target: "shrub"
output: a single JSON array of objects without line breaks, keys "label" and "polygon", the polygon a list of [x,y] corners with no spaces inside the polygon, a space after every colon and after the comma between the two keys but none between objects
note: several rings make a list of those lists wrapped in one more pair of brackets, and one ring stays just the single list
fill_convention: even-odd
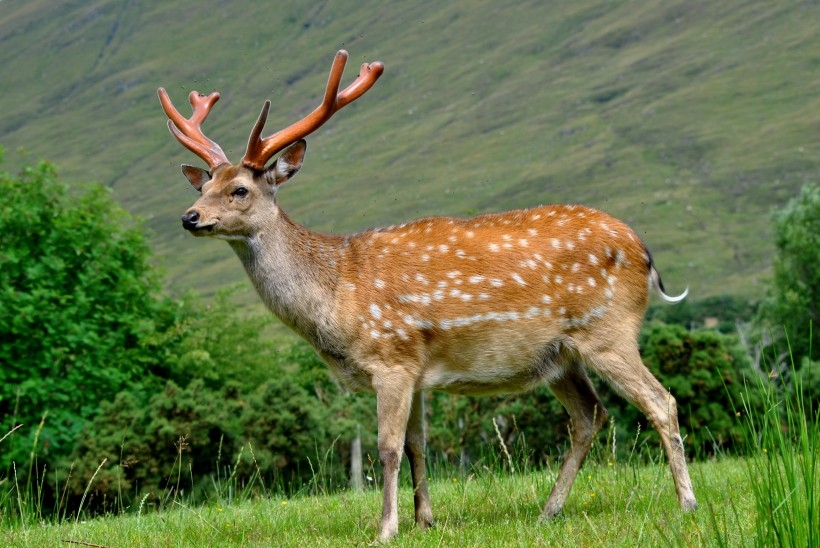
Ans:
[{"label": "shrub", "polygon": [[149,262],[150,253],[140,224],[112,200],[106,188],[96,184],[73,189],[58,181],[54,168],[48,162],[26,167],[16,176],[0,171],[0,190],[5,200],[0,212],[0,233],[4,234],[0,254],[0,431],[7,433],[16,423],[24,426],[6,440],[0,456],[0,469],[9,470],[11,461],[27,462],[41,417],[49,412],[39,437],[38,457],[45,459],[69,453],[86,420],[95,415],[100,401],[130,386],[139,385],[143,364],[152,360],[148,339],[173,318],[167,301],[158,297],[159,280]]}]

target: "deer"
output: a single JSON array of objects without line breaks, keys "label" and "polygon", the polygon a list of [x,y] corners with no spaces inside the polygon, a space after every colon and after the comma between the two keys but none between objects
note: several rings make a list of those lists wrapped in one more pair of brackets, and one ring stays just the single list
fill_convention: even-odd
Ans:
[{"label": "deer", "polygon": [[310,344],[335,375],[350,388],[375,391],[378,432],[378,456],[383,472],[383,504],[377,540],[388,541],[398,534],[398,488],[400,461],[406,452],[411,472],[416,525],[424,530],[434,524],[425,463],[424,392],[431,390],[473,395],[521,392],[545,383],[569,414],[571,443],[539,519],[547,521],[561,513],[574,480],[608,414],[588,375],[589,369],[640,409],[660,435],[682,511],[698,507],[687,467],[675,400],[642,362],[637,341],[652,289],[666,303],[680,302],[689,292],[668,296],[647,247],[629,226],[604,212],[581,205],[548,205],[463,218],[437,216],[346,235],[322,234],[299,225],[277,205],[277,191],[301,169],[306,151],[306,137],[327,122],[335,112],[364,95],[384,72],[382,62],[363,63],[356,80],[339,92],[348,52],[337,51],[321,104],[302,120],[262,138],[271,102],[266,101],[249,137],[244,158],[234,165],[200,127],[221,95],[190,92],[191,118],[180,115],[163,87],[157,91],[173,137],[207,164],[209,169],[182,164],[182,173],[201,195],[181,217],[183,228],[194,236],[224,239],[235,252],[262,301],[282,322]]}]

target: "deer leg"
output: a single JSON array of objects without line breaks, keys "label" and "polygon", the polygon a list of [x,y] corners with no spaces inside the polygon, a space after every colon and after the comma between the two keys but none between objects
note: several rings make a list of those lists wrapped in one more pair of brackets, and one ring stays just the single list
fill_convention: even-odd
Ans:
[{"label": "deer leg", "polygon": [[571,446],[567,453],[547,502],[539,519],[548,520],[560,513],[576,477],[586,457],[597,434],[606,422],[608,415],[585,371],[579,364],[575,363],[565,375],[548,386],[567,411],[571,420]]},{"label": "deer leg", "polygon": [[383,472],[383,507],[378,540],[383,541],[390,540],[398,534],[398,486],[399,470],[408,422],[411,411],[413,392],[412,387],[403,388],[402,383],[392,378],[385,381],[374,384],[377,400],[378,442],[379,456]]},{"label": "deer leg", "polygon": [[680,433],[675,399],[669,393],[643,364],[637,346],[599,353],[589,362],[596,372],[644,413],[660,436],[668,459],[680,505],[683,510],[693,510],[698,507],[686,463],[683,442]]},{"label": "deer leg", "polygon": [[425,446],[424,401],[423,392],[415,392],[406,433],[404,449],[410,463],[414,494],[415,519],[418,527],[424,530],[433,525],[433,517],[427,481],[427,475],[425,457]]}]

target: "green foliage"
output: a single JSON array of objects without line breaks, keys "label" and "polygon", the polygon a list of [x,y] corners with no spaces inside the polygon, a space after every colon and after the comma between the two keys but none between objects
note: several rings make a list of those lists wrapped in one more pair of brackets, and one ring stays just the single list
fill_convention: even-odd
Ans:
[{"label": "green foliage", "polygon": [[646,317],[648,321],[658,321],[669,324],[677,324],[689,329],[707,327],[706,322],[711,321],[717,322],[711,327],[723,333],[732,333],[736,331],[738,322],[745,324],[753,320],[757,313],[758,303],[745,298],[729,294],[723,294],[704,298],[699,300],[687,299],[673,306],[664,303],[654,304],[649,307]]},{"label": "green foliage", "polygon": [[150,254],[141,226],[112,200],[106,188],[96,184],[72,190],[58,180],[54,168],[47,163],[25,166],[16,176],[0,171],[0,193],[5,197],[0,213],[0,233],[4,239],[0,254],[0,431],[6,433],[16,423],[24,426],[7,440],[0,458],[0,469],[7,469],[12,460],[25,461],[41,416],[47,411],[48,418],[40,435],[40,457],[69,452],[85,421],[95,413],[99,402],[128,387],[133,390],[140,385],[141,364],[152,359],[146,340],[170,318],[165,302],[157,298],[158,278],[149,261]]},{"label": "green foliage", "polygon": [[[741,439],[740,430],[731,402],[738,401],[748,380],[753,377],[750,360],[735,338],[710,330],[689,331],[680,326],[652,323],[643,332],[641,338],[642,355],[644,362],[676,399],[680,425],[690,457],[712,455],[721,450],[736,450]],[[619,419],[621,424],[641,424],[644,431],[648,428],[646,420],[632,405],[620,408]],[[652,440],[659,440],[653,429]]]},{"label": "green foliage", "polygon": [[761,318],[776,334],[784,327],[791,355],[798,360],[804,357],[817,358],[809,355],[811,347],[811,325],[820,325],[820,186],[812,184],[803,187],[799,195],[794,198],[783,208],[775,212],[772,218],[776,251],[773,267],[773,278],[768,287],[767,296],[761,307]]},{"label": "green foliage", "polygon": [[[742,400],[736,400],[745,413],[742,422],[744,440],[748,448],[745,464],[754,499],[756,512],[759,517],[755,524],[757,533],[756,544],[760,546],[816,546],[820,540],[820,434],[820,407],[804,382],[814,376],[820,375],[817,365],[805,359],[800,370],[794,370],[794,364],[790,376],[792,382],[785,386],[760,376],[744,391]],[[751,408],[748,402],[756,399],[763,401],[762,409]]]},{"label": "green foliage", "polygon": [[[221,334],[210,337],[214,323],[224,311],[218,299],[213,308],[203,311],[202,318],[185,324],[185,332],[167,357],[170,364],[202,359],[203,368],[192,363],[185,371],[192,376],[183,384],[169,380],[163,390],[152,395],[121,392],[111,403],[104,403],[96,417],[89,423],[72,455],[60,463],[62,481],[69,481],[69,493],[77,500],[96,473],[91,499],[86,505],[98,509],[106,503],[127,506],[146,494],[178,489],[179,475],[193,498],[198,500],[216,478],[228,476],[248,493],[253,483],[264,492],[293,492],[321,479],[321,489],[337,489],[347,485],[347,444],[352,438],[357,422],[371,435],[365,436],[365,444],[375,445],[372,397],[354,397],[339,389],[313,351],[305,343],[277,349],[251,328],[259,325],[260,318],[228,318],[220,324]],[[243,359],[251,360],[243,366],[250,377],[232,376],[229,369]],[[339,466],[329,469],[324,461],[328,453],[339,459]],[[217,339],[224,346],[219,353],[204,342]],[[193,355],[188,350],[202,343],[204,347]],[[107,464],[97,471],[104,458]],[[259,355],[247,353],[258,349]]]}]

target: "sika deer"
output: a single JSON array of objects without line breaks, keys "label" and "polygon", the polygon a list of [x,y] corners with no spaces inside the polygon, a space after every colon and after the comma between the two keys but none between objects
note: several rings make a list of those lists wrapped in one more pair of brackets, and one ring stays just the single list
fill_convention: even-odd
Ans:
[{"label": "sika deer", "polygon": [[[667,296],[645,245],[627,225],[601,212],[584,206],[552,205],[463,219],[432,217],[346,236],[321,235],[296,224],[276,205],[276,191],[300,170],[307,146],[303,138],[321,126],[333,113],[365,93],[383,72],[382,63],[364,64],[354,84],[337,93],[348,53],[341,51],[336,54],[322,105],[304,119],[264,139],[260,138],[270,104],[266,101],[241,163],[231,164],[219,146],[204,135],[200,127],[219,95],[189,94],[194,114],[187,120],[172,106],[164,88],[158,91],[173,136],[207,163],[209,170],[183,165],[183,173],[202,195],[182,217],[183,227],[194,235],[225,239],[236,253],[265,304],[286,324],[311,344],[332,370],[351,387],[373,389],[377,395],[378,449],[384,475],[384,498],[379,539],[390,539],[398,533],[397,484],[402,448],[409,458],[415,495],[415,520],[422,529],[434,523],[426,478],[423,391],[431,389],[470,394],[522,391],[545,382],[569,413],[573,427],[571,445],[541,516],[547,520],[561,511],[577,473],[607,415],[585,371],[591,369],[644,412],[660,435],[669,461],[680,505],[687,511],[697,506],[687,469],[674,399],[643,365],[636,340],[652,287],[670,304],[685,298]],[[282,149],[283,153],[267,168],[268,161]]]}]

